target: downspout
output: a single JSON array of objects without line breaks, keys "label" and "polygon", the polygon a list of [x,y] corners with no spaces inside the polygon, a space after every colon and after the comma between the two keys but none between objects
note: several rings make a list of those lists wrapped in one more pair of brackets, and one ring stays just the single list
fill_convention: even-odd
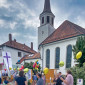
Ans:
[{"label": "downspout", "polygon": [[44,67],[43,63],[44,64],[43,60],[44,62],[44,49],[42,44],[42,71],[43,69],[43,65]]}]

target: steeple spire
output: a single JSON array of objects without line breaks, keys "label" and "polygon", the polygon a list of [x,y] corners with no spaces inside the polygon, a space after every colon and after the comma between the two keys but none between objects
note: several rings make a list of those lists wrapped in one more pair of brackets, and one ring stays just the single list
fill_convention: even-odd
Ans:
[{"label": "steeple spire", "polygon": [[45,0],[44,7],[43,13],[44,12],[51,12],[50,1],[51,0]]}]

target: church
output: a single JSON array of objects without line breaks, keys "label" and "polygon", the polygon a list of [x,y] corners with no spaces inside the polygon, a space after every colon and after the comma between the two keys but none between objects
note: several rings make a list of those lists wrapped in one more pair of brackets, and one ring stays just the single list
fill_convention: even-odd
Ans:
[{"label": "church", "polygon": [[[26,46],[28,45],[22,44],[16,41],[16,39],[12,40],[12,36],[13,35],[9,34],[9,41],[6,42],[1,45],[0,46],[1,51],[7,51],[11,53],[12,55],[12,60],[14,60],[13,63],[13,67],[14,67],[18,66],[15,64],[22,64],[23,66],[24,62],[34,62],[38,59],[40,64],[41,64],[42,69],[44,69],[46,67],[50,69],[56,69],[58,73],[59,71],[63,73],[61,74],[65,74],[67,69],[71,67],[75,66],[76,62],[75,63],[74,56],[72,51],[73,45],[77,44],[76,43],[77,37],[81,36],[85,36],[85,29],[67,20],[64,21],[58,28],[54,28],[54,22],[55,16],[52,12],[50,4],[50,0],[45,0],[43,12],[41,13],[39,17],[40,21],[40,26],[38,28],[38,51],[37,53],[34,49],[33,51],[33,43],[31,43],[31,47]],[[64,66],[62,67],[59,66],[59,62],[62,61],[64,62]],[[0,56],[0,59],[2,59],[2,62],[0,62],[0,66],[2,66],[3,62],[3,60]],[[20,60],[19,62],[17,61]]]},{"label": "church", "polygon": [[[52,13],[50,4],[50,0],[45,0],[44,8],[42,13],[41,13],[39,18],[40,20],[40,26],[38,28],[38,50],[40,53],[41,58],[42,62],[42,68],[45,69],[43,68],[48,67],[50,69],[57,69],[57,71],[61,71],[64,75],[66,73],[66,69],[67,69],[71,67],[75,66],[76,62],[75,62],[72,50],[73,45],[77,44],[76,43],[77,37],[81,36],[85,36],[85,29],[67,20],[62,23],[56,30],[54,27],[54,23],[55,15]],[[59,62],[62,61],[64,62],[64,66],[63,67],[59,67]]]}]

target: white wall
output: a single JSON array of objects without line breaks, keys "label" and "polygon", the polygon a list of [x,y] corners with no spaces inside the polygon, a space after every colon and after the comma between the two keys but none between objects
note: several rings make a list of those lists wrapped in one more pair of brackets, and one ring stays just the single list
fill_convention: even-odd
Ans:
[{"label": "white wall", "polygon": [[[38,29],[38,45],[46,39],[49,35],[53,33],[55,29],[49,24],[45,24],[47,25],[40,26]],[[43,31],[43,35],[42,33]]]},{"label": "white wall", "polygon": [[[16,65],[17,61],[21,59],[24,55],[25,54],[30,54],[16,49],[10,48],[5,46],[4,48],[3,46],[3,51],[10,52],[11,54],[12,60],[12,64],[15,65]],[[21,52],[22,57],[18,57],[18,52]]]},{"label": "white wall", "polygon": [[[61,67],[57,70],[60,71],[64,74],[67,72],[65,72],[66,70],[66,57],[67,47],[68,45],[72,45],[72,46],[76,44],[76,42],[77,38],[75,37],[76,38],[72,38],[65,40],[59,41],[54,43],[48,44],[43,46],[43,51],[41,46],[40,50],[41,56],[41,58],[42,56],[44,60],[43,61],[43,68],[47,67],[46,66],[46,50],[49,49],[50,49],[50,69],[55,69],[55,51],[56,47],[59,47],[60,49],[60,61],[64,61],[65,64],[64,67]],[[74,62],[73,52],[72,54],[72,65],[70,66],[74,66],[75,65]],[[41,52],[45,51],[44,52],[44,53]]]}]

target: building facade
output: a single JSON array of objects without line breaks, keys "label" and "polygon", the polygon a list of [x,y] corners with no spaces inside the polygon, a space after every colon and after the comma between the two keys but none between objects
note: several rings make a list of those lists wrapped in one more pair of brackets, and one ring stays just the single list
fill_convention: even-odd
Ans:
[{"label": "building facade", "polygon": [[33,50],[33,43],[31,43],[31,48],[24,44],[22,44],[18,42],[14,39],[15,40],[12,40],[12,36],[13,35],[9,34],[9,41],[8,41],[5,43],[1,45],[0,46],[1,52],[0,52],[2,57],[1,58],[3,57],[2,54],[3,51],[8,52],[12,53],[11,54],[12,62],[13,68],[17,66],[16,64],[20,59],[26,55],[33,54],[35,54],[37,52]]},{"label": "building facade", "polygon": [[[45,69],[43,68],[48,67],[50,69],[57,69],[57,71],[61,71],[64,75],[65,74],[67,69],[71,67],[75,66],[76,62],[75,62],[72,50],[74,44],[75,46],[77,38],[77,37],[81,36],[85,36],[85,29],[67,20],[62,23],[57,29],[54,29],[53,25],[54,23],[53,24],[54,20],[53,22],[54,18],[54,14],[51,12],[50,1],[51,0],[45,0],[44,10],[40,15],[40,27],[38,29],[38,49],[40,53],[42,61],[42,69]],[[62,67],[59,66],[59,62],[62,61],[64,62],[64,66]],[[51,25],[51,27],[47,26],[50,25]],[[52,29],[51,33],[50,30],[50,29]],[[52,17],[53,19],[53,20],[51,19]],[[49,22],[49,23],[46,22],[50,21]],[[48,14],[50,13],[51,15]],[[49,17],[50,19],[47,18]],[[48,34],[49,33],[51,34]]]}]

